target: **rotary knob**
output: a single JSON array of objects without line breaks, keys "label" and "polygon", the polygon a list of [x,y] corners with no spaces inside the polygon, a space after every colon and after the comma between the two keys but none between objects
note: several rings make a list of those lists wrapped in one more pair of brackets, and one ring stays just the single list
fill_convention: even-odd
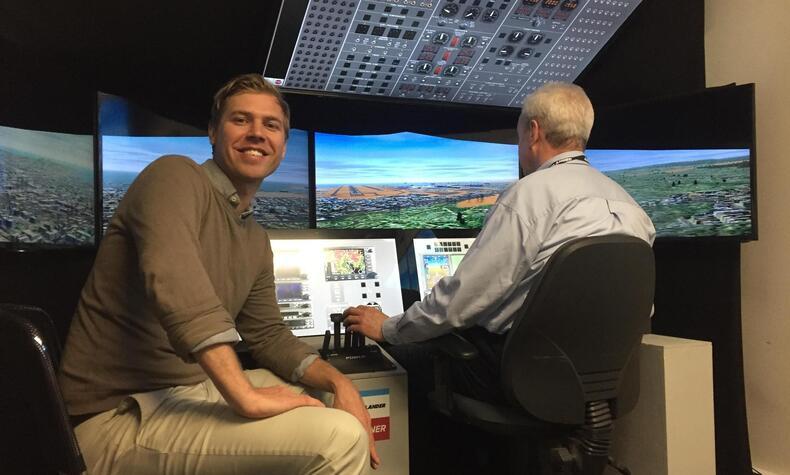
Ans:
[{"label": "rotary knob", "polygon": [[447,33],[443,32],[438,32],[433,36],[432,41],[435,44],[443,45],[444,44],[450,39],[450,37]]},{"label": "rotary knob", "polygon": [[497,55],[501,57],[506,57],[510,56],[513,52],[514,50],[513,46],[507,45],[500,47],[498,51],[497,50]]},{"label": "rotary knob", "polygon": [[493,22],[497,20],[499,16],[499,10],[491,8],[489,8],[483,13],[482,20],[485,22]]},{"label": "rotary knob", "polygon": [[460,71],[460,68],[454,65],[451,65],[444,70],[444,76],[452,77],[457,75]]},{"label": "rotary knob", "polygon": [[440,15],[443,17],[451,17],[457,14],[459,8],[456,4],[452,3],[447,3],[441,10]]},{"label": "rotary knob", "polygon": [[431,72],[432,68],[432,64],[428,62],[423,62],[418,64],[416,68],[416,72],[422,74],[427,74]]},{"label": "rotary knob", "polygon": [[474,20],[478,17],[480,13],[480,9],[476,7],[469,7],[463,14],[463,18],[467,20]]},{"label": "rotary knob", "polygon": [[461,43],[462,48],[463,47],[470,48],[474,47],[477,43],[478,42],[478,38],[477,37],[472,35],[469,35],[464,37]]},{"label": "rotary knob", "polygon": [[530,36],[527,41],[530,44],[538,44],[544,39],[544,35],[540,33],[535,33],[531,35]]},{"label": "rotary knob", "polygon": [[534,50],[532,48],[526,47],[527,48],[523,48],[518,52],[517,56],[521,59],[526,59],[532,56]]}]

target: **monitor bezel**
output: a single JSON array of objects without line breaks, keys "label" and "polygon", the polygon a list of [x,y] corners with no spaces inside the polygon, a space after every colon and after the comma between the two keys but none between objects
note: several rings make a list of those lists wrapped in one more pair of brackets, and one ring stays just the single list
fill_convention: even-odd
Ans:
[{"label": "monitor bezel", "polygon": [[91,164],[93,177],[92,180],[92,190],[91,194],[93,210],[92,230],[93,234],[92,239],[88,242],[76,244],[67,244],[5,241],[0,240],[0,252],[21,253],[34,253],[41,252],[66,251],[77,250],[75,251],[95,250],[100,240],[100,236],[97,232],[96,225],[96,217],[100,204],[96,202],[96,194],[99,187],[96,170],[98,165],[97,158],[95,127],[89,133],[78,133],[74,131],[67,131],[36,129],[31,128],[25,124],[22,126],[4,121],[1,125],[7,127],[20,129],[33,132],[44,132],[85,136],[91,138]]},{"label": "monitor bezel", "polygon": [[688,242],[697,240],[713,242],[746,242],[758,240],[759,236],[755,103],[755,84],[750,83],[741,85],[732,84],[666,97],[659,97],[596,109],[596,123],[592,131],[588,148],[594,149],[642,150],[749,149],[749,157],[751,208],[751,229],[749,234],[690,236],[656,236],[656,242]]}]

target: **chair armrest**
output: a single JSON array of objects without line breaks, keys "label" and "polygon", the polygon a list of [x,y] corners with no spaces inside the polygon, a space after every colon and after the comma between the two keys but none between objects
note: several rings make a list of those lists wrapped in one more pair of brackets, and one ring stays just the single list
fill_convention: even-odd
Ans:
[{"label": "chair armrest", "polygon": [[470,360],[478,358],[477,348],[459,334],[453,332],[430,340],[432,351],[436,356],[440,354],[458,360]]},{"label": "chair armrest", "polygon": [[451,386],[450,367],[450,360],[459,360],[466,361],[476,359],[478,355],[478,350],[474,345],[457,333],[452,332],[424,342],[433,360],[434,376],[434,389],[428,396],[430,402],[434,409],[448,416],[452,414],[454,406],[453,395],[453,390]]}]

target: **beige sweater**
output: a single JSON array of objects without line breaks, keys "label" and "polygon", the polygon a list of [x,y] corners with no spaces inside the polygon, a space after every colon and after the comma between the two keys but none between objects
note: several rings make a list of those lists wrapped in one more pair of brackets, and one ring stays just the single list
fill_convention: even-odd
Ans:
[{"label": "beige sweater", "polygon": [[207,377],[189,352],[206,339],[235,327],[248,344],[256,361],[288,380],[304,359],[316,351],[294,337],[281,318],[275,295],[271,246],[267,234],[252,218],[241,219],[228,198],[234,189],[223,174],[213,184],[203,169],[186,157],[165,156],[150,164],[130,187],[111,222],[99,248],[94,266],[83,289],[66,343],[59,378],[69,413],[75,415],[104,411],[113,408],[127,395],[174,386],[196,384]]}]

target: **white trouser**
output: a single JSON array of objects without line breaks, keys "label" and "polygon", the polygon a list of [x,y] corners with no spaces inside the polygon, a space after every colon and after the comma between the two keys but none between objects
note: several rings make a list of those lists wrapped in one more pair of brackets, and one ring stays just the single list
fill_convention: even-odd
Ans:
[{"label": "white trouser", "polygon": [[[209,378],[198,385],[176,387],[132,396],[121,402],[117,408],[99,414],[79,425],[75,432],[90,474],[347,474],[361,474],[369,464],[368,436],[358,420],[344,411],[329,408],[301,407],[273,417],[254,420],[239,416],[228,406]],[[253,385],[259,387],[284,384],[300,394],[305,391],[304,387],[289,384],[266,369],[245,371]]]}]

